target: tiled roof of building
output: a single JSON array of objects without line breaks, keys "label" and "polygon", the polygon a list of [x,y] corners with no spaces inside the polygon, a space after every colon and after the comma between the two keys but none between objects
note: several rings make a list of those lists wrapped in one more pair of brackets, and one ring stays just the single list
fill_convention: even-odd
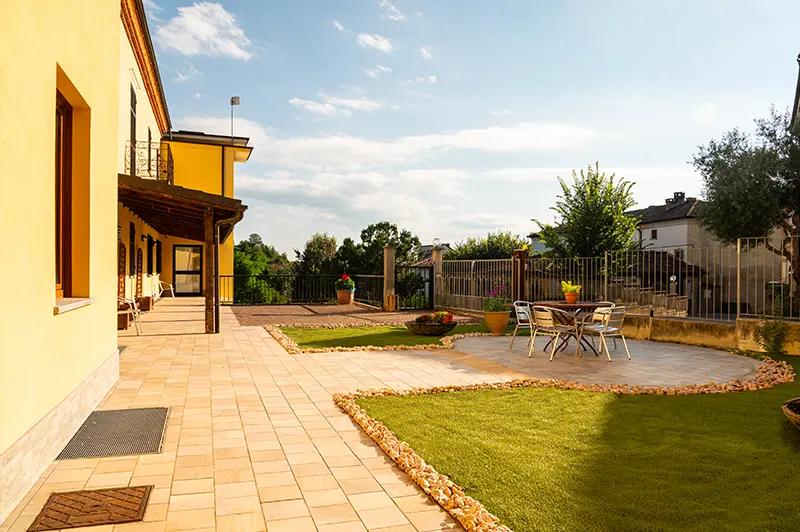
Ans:
[{"label": "tiled roof of building", "polygon": [[696,218],[702,209],[703,202],[696,198],[686,198],[684,192],[675,192],[673,197],[666,200],[665,204],[650,206],[646,208],[629,211],[626,214],[639,218],[641,224],[653,223],[691,218]]}]

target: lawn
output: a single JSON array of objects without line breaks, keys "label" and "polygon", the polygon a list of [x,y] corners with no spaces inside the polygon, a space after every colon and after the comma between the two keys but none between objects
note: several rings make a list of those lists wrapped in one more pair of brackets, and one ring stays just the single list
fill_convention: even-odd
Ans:
[{"label": "lawn", "polygon": [[[408,346],[440,343],[439,338],[435,337],[414,335],[404,326],[363,326],[361,327],[348,327],[335,329],[282,327],[282,331],[296,342],[301,349],[316,348],[373,346]],[[489,332],[485,325],[464,325],[460,324],[448,335],[461,334],[472,332]]]},{"label": "lawn", "polygon": [[[800,433],[780,413],[781,402],[800,395],[800,385],[792,382],[766,391],[700,396],[630,396],[552,389],[487,390],[422,396],[360,399],[358,403],[390,429],[440,472],[447,475],[515,531],[650,530],[800,530]],[[785,358],[798,369],[800,358]]]}]

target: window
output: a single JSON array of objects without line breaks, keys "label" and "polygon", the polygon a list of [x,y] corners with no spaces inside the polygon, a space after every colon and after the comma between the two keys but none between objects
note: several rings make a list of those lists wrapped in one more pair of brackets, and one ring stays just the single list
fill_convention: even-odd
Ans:
[{"label": "window", "polygon": [[129,243],[130,255],[129,272],[130,276],[135,276],[136,274],[135,254],[136,246],[136,228],[134,222],[129,222]]},{"label": "window", "polygon": [[162,243],[160,240],[156,242],[156,273],[161,275],[162,269]]},{"label": "window", "polygon": [[73,109],[61,93],[57,92],[56,112],[55,181],[55,215],[56,225],[55,229],[56,283],[56,298],[70,297],[72,291],[71,274],[72,258],[71,247],[72,217],[72,119]]},{"label": "window", "polygon": [[651,232],[650,239],[653,240],[657,240],[658,238],[658,234],[657,229],[652,229]]},{"label": "window", "polygon": [[148,275],[153,275],[153,270],[154,264],[153,255],[154,239],[149,234],[147,237],[147,271]]}]

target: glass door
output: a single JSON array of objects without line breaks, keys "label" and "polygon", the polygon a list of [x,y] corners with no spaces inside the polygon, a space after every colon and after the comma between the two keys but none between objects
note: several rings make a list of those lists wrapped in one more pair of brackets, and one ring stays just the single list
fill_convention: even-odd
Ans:
[{"label": "glass door", "polygon": [[174,287],[176,295],[202,295],[202,284],[203,278],[202,274],[203,262],[202,251],[204,246],[196,245],[175,245],[173,248],[173,271]]}]

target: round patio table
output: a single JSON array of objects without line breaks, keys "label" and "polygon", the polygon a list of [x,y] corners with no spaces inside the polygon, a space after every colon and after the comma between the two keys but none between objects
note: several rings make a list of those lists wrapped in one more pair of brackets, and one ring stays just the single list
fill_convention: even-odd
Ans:
[{"label": "round patio table", "polygon": [[[609,308],[608,302],[597,302],[583,301],[571,304],[564,301],[538,301],[533,303],[533,306],[540,306],[553,308],[567,312],[572,315],[572,320],[569,322],[563,320],[567,317],[560,313],[553,313],[554,316],[565,325],[572,325],[580,313],[593,313],[599,308]],[[580,341],[584,347],[592,352],[597,356],[600,356],[593,344],[584,337]],[[557,347],[556,352],[560,351],[566,348],[569,342],[569,336],[561,341],[560,345]],[[555,338],[551,338],[544,349],[546,350]]]}]

